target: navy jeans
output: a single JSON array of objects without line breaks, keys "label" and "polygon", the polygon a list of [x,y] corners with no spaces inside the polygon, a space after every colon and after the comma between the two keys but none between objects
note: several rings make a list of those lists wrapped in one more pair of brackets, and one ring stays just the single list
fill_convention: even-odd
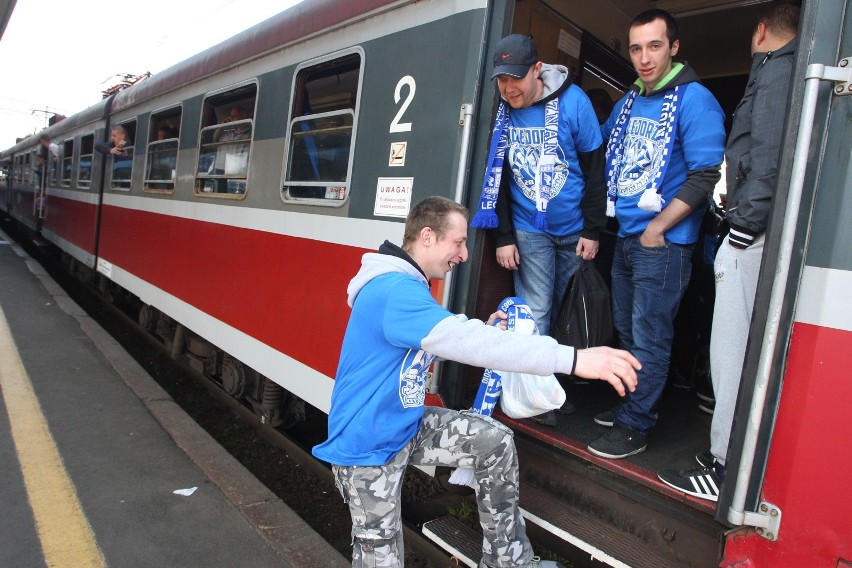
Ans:
[{"label": "navy jeans", "polygon": [[568,281],[580,265],[582,258],[575,253],[581,232],[559,237],[544,233],[535,233],[516,230],[516,244],[520,258],[520,267],[513,275],[515,295],[525,301],[534,314],[540,335],[549,335],[556,318]]},{"label": "navy jeans", "polygon": [[615,416],[615,420],[645,433],[656,424],[655,409],[667,381],[673,336],[673,322],[681,300],[688,286],[691,272],[691,262],[694,245],[682,245],[666,241],[665,246],[648,248],[640,244],[640,235],[617,239],[612,271],[612,290],[613,320],[623,348],[631,352],[641,363],[636,390],[627,397]]}]

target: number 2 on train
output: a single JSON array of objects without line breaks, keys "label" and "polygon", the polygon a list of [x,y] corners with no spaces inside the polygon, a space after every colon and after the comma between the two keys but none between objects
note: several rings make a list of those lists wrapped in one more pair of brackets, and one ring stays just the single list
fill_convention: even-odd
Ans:
[{"label": "number 2 on train", "polygon": [[403,115],[413,100],[415,94],[416,86],[415,79],[411,76],[405,76],[400,79],[395,88],[394,97],[395,103],[399,104],[401,96],[401,91],[403,86],[408,86],[409,89],[406,97],[390,125],[389,133],[402,132],[409,132],[412,128],[412,122],[399,122]]}]

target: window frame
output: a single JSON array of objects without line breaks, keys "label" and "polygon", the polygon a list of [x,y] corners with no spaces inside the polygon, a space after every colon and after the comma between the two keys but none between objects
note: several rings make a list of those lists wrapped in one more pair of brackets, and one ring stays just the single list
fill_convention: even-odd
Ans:
[{"label": "window frame", "polygon": [[[92,178],[94,171],[94,166],[93,168],[95,137],[94,132],[82,135],[80,137],[79,151],[77,163],[76,188],[81,189],[90,190],[92,187]],[[80,179],[84,170],[82,166],[83,159],[88,156],[89,158],[89,175],[88,179]],[[91,153],[87,154],[84,154],[84,145],[89,137],[91,140]]]},{"label": "window frame", "polygon": [[[138,123],[136,118],[134,117],[110,126],[110,134],[114,126],[120,126],[124,127],[132,141],[131,145],[122,148],[129,153],[130,167],[130,177],[126,180],[119,180],[127,182],[127,187],[116,187],[114,178],[115,168],[115,156],[111,154],[105,156],[108,161],[108,169],[109,182],[106,186],[107,190],[129,192],[132,188],[132,183],[134,156],[134,150],[138,133]],[[127,128],[129,124],[133,124],[132,130]]]},{"label": "window frame", "polygon": [[[201,104],[197,149],[197,156],[194,173],[193,192],[195,197],[214,199],[244,200],[249,190],[251,175],[251,154],[254,143],[255,125],[260,86],[257,77],[206,93]],[[251,109],[244,108],[250,117],[239,121],[235,124],[249,124],[251,129],[248,138],[222,142],[218,141],[204,142],[205,134],[225,128],[232,122],[219,122],[205,125],[205,114],[218,107],[236,104],[236,100],[247,98],[253,87],[253,105]],[[224,173],[220,174],[199,174],[199,168],[205,155],[204,147],[246,146],[245,159],[245,176]],[[228,192],[204,191],[206,180],[221,180],[227,182],[234,180],[244,183],[244,191],[232,193]],[[215,160],[209,166],[218,164],[221,153],[217,148]],[[224,153],[226,160],[229,153]],[[241,92],[246,96],[240,97]]]},{"label": "window frame", "polygon": [[[362,47],[356,46],[302,62],[294,70],[290,93],[290,102],[288,107],[285,151],[279,196],[284,204],[300,204],[339,208],[347,204],[351,195],[352,174],[354,166],[354,154],[356,145],[366,62],[366,55]],[[289,179],[293,158],[291,154],[293,128],[297,124],[313,118],[346,114],[347,112],[352,114],[352,125],[349,143],[349,154],[344,183],[322,181],[291,183]],[[298,97],[297,89],[301,87],[300,77],[305,70],[338,60],[342,60],[353,55],[358,56],[358,76],[354,107],[322,112],[312,115],[293,116],[295,111]],[[344,187],[344,197],[340,199],[290,196],[289,186],[308,187]]]},{"label": "window frame", "polygon": [[[66,187],[70,188],[72,185],[72,180],[74,176],[73,158],[75,145],[74,137],[63,140],[62,155],[60,162],[61,166],[60,183],[60,187]],[[65,170],[66,160],[68,160],[68,177],[65,177],[66,168]],[[69,145],[71,152],[67,152]]]},{"label": "window frame", "polygon": [[[179,104],[159,109],[150,113],[148,124],[149,128],[145,154],[145,164],[143,172],[143,192],[157,194],[174,194],[177,177],[178,165],[180,153],[180,135],[183,128],[184,109],[183,104]],[[166,143],[175,143],[174,154],[174,163],[173,174],[170,180],[158,180],[149,178],[149,171],[153,166],[152,151],[157,152],[160,145],[165,147]],[[175,116],[179,116],[178,137],[165,139],[161,141],[155,140],[158,121],[171,118]],[[170,187],[153,187],[154,184],[170,185]],[[164,151],[172,152],[171,148]]]}]

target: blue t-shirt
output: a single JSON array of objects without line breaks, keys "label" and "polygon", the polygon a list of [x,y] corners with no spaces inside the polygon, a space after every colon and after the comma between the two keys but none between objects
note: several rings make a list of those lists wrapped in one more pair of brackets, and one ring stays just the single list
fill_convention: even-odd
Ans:
[{"label": "blue t-shirt", "polygon": [[440,321],[453,315],[434,300],[426,286],[412,276],[392,271],[377,277],[366,284],[357,295],[344,338],[331,403],[328,422],[328,440],[313,448],[313,456],[336,465],[384,465],[413,438],[419,428],[424,409],[427,373],[435,356],[421,350],[421,342]]},{"label": "blue t-shirt", "polygon": [[[585,180],[578,163],[578,152],[591,152],[601,145],[601,137],[595,112],[586,94],[577,85],[571,85],[558,96],[559,125],[557,155],[550,201],[547,208],[548,233],[557,236],[565,236],[582,230],[584,222],[580,205],[585,189]],[[537,104],[526,109],[509,109],[507,160],[511,170],[510,174],[513,222],[516,229],[528,232],[541,233],[531,222],[536,212],[535,189],[539,161],[544,145],[545,104]]]},{"label": "blue t-shirt", "polygon": [[[636,96],[623,137],[624,157],[619,175],[616,204],[616,217],[619,223],[619,237],[641,234],[657,213],[643,210],[637,206],[641,196],[659,170],[665,145],[654,139],[659,123],[665,91],[646,96]],[[718,166],[723,162],[725,140],[724,113],[713,95],[699,83],[690,83],[681,87],[681,99],[675,139],[669,165],[662,183],[663,208],[670,203],[685,182],[688,172]],[[665,233],[665,239],[678,244],[691,244],[697,240],[704,209],[696,208],[692,213]],[[601,127],[604,139],[608,139],[626,99],[627,94],[616,105],[606,123]]]}]

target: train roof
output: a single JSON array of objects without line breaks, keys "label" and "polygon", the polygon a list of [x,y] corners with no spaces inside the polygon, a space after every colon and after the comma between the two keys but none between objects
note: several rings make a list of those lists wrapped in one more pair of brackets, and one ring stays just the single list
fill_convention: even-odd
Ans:
[{"label": "train roof", "polygon": [[344,25],[357,17],[379,12],[387,6],[404,4],[415,0],[350,0],[344,3],[337,0],[305,0],[299,4],[248,29],[133,86],[117,93],[112,109],[118,111],[175,89],[188,83],[227,69],[287,45],[303,41],[319,33]]}]

